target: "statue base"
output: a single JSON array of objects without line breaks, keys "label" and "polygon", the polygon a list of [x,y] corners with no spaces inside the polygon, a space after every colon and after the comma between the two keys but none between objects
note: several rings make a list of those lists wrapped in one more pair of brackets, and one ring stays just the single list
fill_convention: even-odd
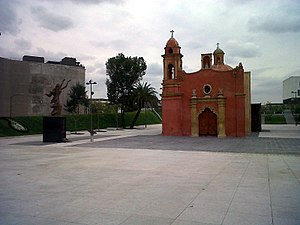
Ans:
[{"label": "statue base", "polygon": [[67,141],[66,136],[66,118],[64,117],[43,117],[43,142],[55,142],[57,143],[61,142],[65,142]]}]

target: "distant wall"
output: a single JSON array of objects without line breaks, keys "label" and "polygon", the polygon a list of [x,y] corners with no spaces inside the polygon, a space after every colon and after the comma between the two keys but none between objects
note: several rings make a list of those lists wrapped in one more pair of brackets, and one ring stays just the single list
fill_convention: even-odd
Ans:
[{"label": "distant wall", "polygon": [[[47,97],[45,94],[50,92],[54,88],[57,83],[61,83],[63,79],[71,81],[66,89],[64,89],[60,97],[63,106],[66,102],[70,88],[78,82],[83,85],[85,85],[85,68],[81,66],[73,66],[38,62],[34,61],[21,61],[6,59],[0,57],[0,117],[17,116],[50,115],[51,112],[50,103],[51,98]],[[66,114],[67,112],[63,110],[61,114]]]}]

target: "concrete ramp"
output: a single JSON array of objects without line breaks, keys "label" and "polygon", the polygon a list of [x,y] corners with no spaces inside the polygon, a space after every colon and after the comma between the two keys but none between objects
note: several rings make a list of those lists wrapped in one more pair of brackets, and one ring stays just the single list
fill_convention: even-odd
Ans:
[{"label": "concrete ramp", "polygon": [[295,124],[295,120],[292,114],[291,110],[284,110],[284,116],[287,124]]}]

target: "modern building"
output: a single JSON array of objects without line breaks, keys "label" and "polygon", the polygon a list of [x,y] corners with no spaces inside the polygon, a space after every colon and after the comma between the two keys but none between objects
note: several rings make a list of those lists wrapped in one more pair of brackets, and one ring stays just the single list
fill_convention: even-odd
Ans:
[{"label": "modern building", "polygon": [[283,103],[285,104],[296,103],[300,103],[300,76],[291,76],[283,81]]},{"label": "modern building", "polygon": [[239,137],[243,137],[251,132],[251,106],[250,83],[250,72],[245,72],[241,63],[234,68],[225,64],[224,55],[224,51],[220,49],[219,44],[213,53],[201,54],[200,70],[192,73],[185,72],[182,68],[183,63],[180,45],[174,37],[172,32],[171,38],[167,41],[163,57],[163,66],[164,70],[162,87],[162,134],[176,136],[192,136],[211,135],[219,137],[234,136]]},{"label": "modern building", "polygon": [[[78,82],[83,85],[85,85],[85,68],[74,58],[66,57],[59,62],[49,61],[46,64],[43,57],[29,56],[24,56],[22,61],[9,59],[0,57],[0,76],[1,80],[0,85],[0,117],[30,116],[37,115],[50,115],[51,111],[50,104],[51,98],[46,96],[57,84],[61,84],[64,79],[66,81],[71,80],[66,89],[64,89],[60,96],[61,104],[64,105],[67,101],[69,89]],[[66,111],[62,110],[62,114],[66,114]]]}]

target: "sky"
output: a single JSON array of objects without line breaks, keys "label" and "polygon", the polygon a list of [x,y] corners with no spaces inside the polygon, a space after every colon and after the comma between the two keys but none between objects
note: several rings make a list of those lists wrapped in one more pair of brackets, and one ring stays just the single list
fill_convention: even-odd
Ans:
[{"label": "sky", "polygon": [[282,102],[282,81],[291,76],[300,76],[300,0],[294,0],[182,0],[0,0],[0,57],[21,60],[24,55],[32,55],[45,57],[45,61],[59,61],[64,57],[74,57],[86,67],[86,81],[91,79],[97,82],[93,89],[97,98],[107,98],[105,81],[107,77],[105,65],[108,59],[122,53],[126,56],[133,56],[143,57],[147,64],[147,71],[142,81],[150,83],[160,94],[161,90],[163,60],[164,48],[171,35],[169,31],[174,30],[174,37],[180,44],[183,56],[183,68],[187,73],[200,70],[200,57],[202,53],[213,52],[216,48],[216,43],[220,43],[220,47],[225,53],[225,63],[233,67],[242,62],[245,71],[251,71],[252,93],[252,102]]}]

